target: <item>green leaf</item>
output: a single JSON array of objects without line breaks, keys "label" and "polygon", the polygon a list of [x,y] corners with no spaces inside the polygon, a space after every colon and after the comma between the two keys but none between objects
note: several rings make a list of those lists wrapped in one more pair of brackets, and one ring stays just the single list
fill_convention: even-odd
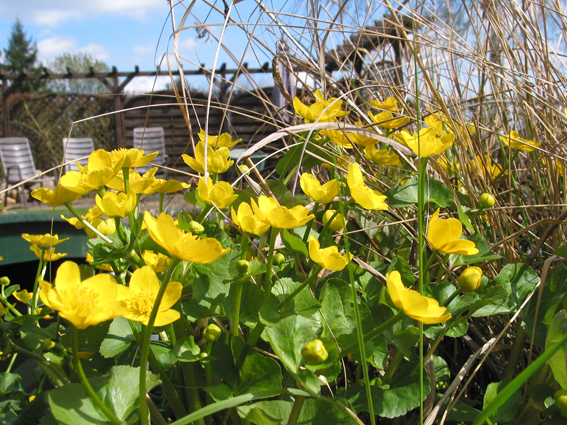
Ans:
[{"label": "green leaf", "polygon": [[404,261],[400,261],[396,256],[390,265],[389,264],[388,270],[388,274],[394,271],[398,271],[400,273],[402,281],[406,287],[415,285],[416,279],[414,273],[409,265]]},{"label": "green leaf", "polygon": [[[335,279],[329,279],[326,284],[322,294],[323,300],[321,306],[321,310],[326,322],[332,333],[325,326],[322,337],[333,340],[335,336],[339,344],[343,348],[357,341],[357,326],[354,313],[354,307],[351,288],[349,284],[341,280]],[[370,312],[364,303],[360,303],[359,308],[363,334],[366,334],[375,328],[372,321]],[[373,352],[373,347],[366,352],[370,353]]]},{"label": "green leaf", "polygon": [[169,342],[161,341],[152,341],[150,344],[151,349],[156,358],[157,361],[164,370],[169,370],[173,364],[175,364],[177,360],[176,356],[173,352],[169,345]]},{"label": "green leaf", "polygon": [[3,396],[8,394],[14,391],[19,391],[24,392],[20,384],[21,377],[19,374],[6,372],[0,372],[0,395]]},{"label": "green leaf", "polygon": [[316,338],[316,331],[317,325],[314,321],[295,314],[279,321],[275,326],[266,328],[266,332],[273,350],[288,371],[295,374],[303,360],[301,354],[301,350],[304,345]]},{"label": "green leaf", "polygon": [[246,357],[242,366],[239,372],[239,381],[238,386],[235,392],[239,394],[250,392],[255,392],[273,389],[278,389],[282,387],[282,375],[281,368],[278,362],[272,358],[263,356],[253,351],[251,351]]},{"label": "green leaf", "polygon": [[[258,321],[258,313],[263,303],[263,290],[258,286],[249,280],[242,283],[242,291],[240,307],[240,322],[251,327],[255,326]],[[237,285],[231,284],[228,296],[223,300],[222,304],[226,317],[233,317],[233,313],[236,296]]]},{"label": "green leaf", "polygon": [[135,337],[129,322],[126,318],[118,317],[113,320],[111,324],[107,335],[100,345],[100,354],[107,358],[111,358],[120,354],[129,348],[131,344],[135,341]]},{"label": "green leaf", "polygon": [[[399,371],[395,379],[392,380],[391,386],[384,385],[383,387],[371,386],[371,390],[375,415],[388,418],[392,418],[404,415],[408,412],[420,405],[420,400],[419,369],[412,366],[414,365],[408,365]],[[347,391],[347,397],[354,407],[357,412],[368,411],[368,405],[366,395],[366,388],[356,385],[350,387]],[[430,391],[429,381],[424,371],[424,399]]]},{"label": "green leaf", "polygon": [[297,372],[296,377],[297,381],[301,384],[301,387],[311,392],[315,395],[319,393],[320,387],[323,384],[313,372],[309,370],[304,370],[302,369]]},{"label": "green leaf", "polygon": [[293,196],[291,192],[286,185],[281,182],[277,180],[267,180],[267,184],[277,201],[283,206],[290,208],[292,204]]},{"label": "green leaf", "polygon": [[211,279],[208,275],[204,274],[195,278],[193,282],[193,296],[191,300],[182,304],[183,313],[187,316],[190,321],[195,321],[199,319],[209,317],[216,314],[218,308],[230,291],[230,285],[227,285],[215,278]]},{"label": "green leaf", "polygon": [[[478,309],[472,316],[479,317],[497,314],[515,313],[539,281],[538,275],[528,266],[524,264],[509,264],[504,267],[496,278],[486,286],[482,286],[477,292],[480,297],[484,294],[493,299],[493,302]],[[463,300],[465,303],[466,296]]]},{"label": "green leaf", "polygon": [[307,287],[302,290],[293,298],[289,300],[285,297],[292,293],[302,283],[296,282],[289,278],[281,278],[274,286],[273,291],[279,302],[284,304],[283,309],[278,312],[275,304],[264,304],[260,309],[260,317],[263,323],[269,326],[273,326],[282,318],[294,315],[300,315],[307,318],[318,312],[321,306]]},{"label": "green leaf", "polygon": [[[503,403],[491,417],[491,420],[495,422],[503,422],[508,421],[514,418],[518,412],[519,406],[522,401],[522,396],[519,390],[517,391]],[[490,383],[487,388],[486,391],[483,404],[484,408],[492,403],[499,395],[500,390],[506,386],[510,381],[504,381],[502,382],[498,382]]]},{"label": "green leaf", "polygon": [[36,320],[30,318],[23,323],[20,329],[22,341],[23,341],[27,348],[33,351],[38,351],[42,349],[43,342],[48,338],[54,341],[57,337],[57,331],[58,327],[56,323],[51,323],[47,328],[39,328]]},{"label": "green leaf", "polygon": [[492,261],[501,258],[501,256],[493,253],[492,252],[488,244],[483,236],[477,233],[463,238],[462,239],[473,241],[475,244],[477,249],[479,249],[479,253],[472,255],[467,256],[451,254],[450,257],[450,263],[454,266],[460,266],[473,264],[485,261]]},{"label": "green leaf", "polygon": [[[304,401],[297,423],[308,425],[331,425],[329,424],[353,425],[360,424],[349,412],[348,409],[352,412],[353,410],[346,400],[339,397],[330,399],[322,398],[310,398]],[[293,406],[293,402],[277,400],[271,401],[263,401],[248,405],[242,405],[238,407],[238,412],[241,417],[257,425],[266,425],[285,424],[291,413]]]},{"label": "green leaf", "polygon": [[[545,346],[546,350],[548,350],[567,333],[567,314],[565,310],[560,310],[554,317],[552,322],[546,339]],[[556,380],[563,389],[567,389],[567,376],[565,364],[566,354],[566,350],[565,346],[561,346],[556,352],[547,362],[551,369]]]},{"label": "green leaf", "polygon": [[[114,366],[105,376],[98,378],[92,378],[88,380],[99,397],[105,404],[121,420],[126,421],[131,414],[138,408],[139,376],[139,369],[127,366]],[[107,424],[111,423],[106,417],[96,409],[80,384],[69,384],[47,393],[51,411],[61,425],[72,425],[88,423]],[[148,391],[160,383],[157,376],[148,372],[146,382]]]},{"label": "green leaf", "polygon": [[[457,206],[458,217],[461,222],[465,227],[471,234],[474,234],[475,232],[474,228],[469,218],[461,204],[457,204],[456,206]],[[468,207],[467,210],[471,210]]]},{"label": "green leaf", "polygon": [[[311,153],[316,156],[325,160],[330,163],[333,163],[333,159],[329,152],[329,150],[323,147],[323,141],[313,141],[313,137],[305,147],[305,152],[300,166],[309,169],[313,168],[315,166],[324,163],[310,154]],[[276,170],[281,177],[289,170],[294,169],[299,165],[301,154],[304,148],[304,143],[299,144],[291,147],[281,160],[277,163]],[[298,138],[295,140],[304,142],[303,138]],[[307,133],[303,136],[307,136]]]},{"label": "green leaf", "polygon": [[281,229],[280,232],[281,237],[284,244],[288,249],[292,251],[300,254],[304,256],[304,258],[308,258],[309,256],[307,248],[305,244],[302,239],[298,237],[293,235],[285,229]]},{"label": "green leaf", "polygon": [[567,259],[567,245],[563,245],[559,247],[554,251],[554,255],[559,256],[563,258]]},{"label": "green leaf", "polygon": [[[418,179],[416,175],[410,179],[404,184],[386,191],[388,205],[392,208],[401,208],[416,204],[418,201]],[[454,197],[454,193],[451,189],[447,188],[443,182],[432,178],[428,178],[425,192],[425,201],[434,203],[441,208],[449,207],[453,203]]]},{"label": "green leaf", "polygon": [[[90,352],[97,352],[108,333],[111,322],[107,321],[94,326],[90,326],[85,329],[78,330],[78,341],[79,351]],[[62,344],[66,347],[70,348],[72,346],[70,333],[66,333],[61,339]]]},{"label": "green leaf", "polygon": [[435,377],[436,381],[447,382],[450,378],[450,370],[448,366],[446,361],[441,357],[437,356],[433,356],[434,365],[435,369]]},{"label": "green leaf", "polygon": [[173,348],[173,352],[177,358],[181,362],[194,362],[199,360],[199,355],[201,351],[200,347],[195,343],[193,335],[188,337],[180,340],[178,340],[175,344]]}]

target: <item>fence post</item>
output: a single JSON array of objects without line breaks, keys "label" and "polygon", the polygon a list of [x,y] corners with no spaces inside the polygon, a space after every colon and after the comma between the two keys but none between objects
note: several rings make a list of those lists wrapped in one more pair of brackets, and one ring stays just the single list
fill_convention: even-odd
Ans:
[{"label": "fence post", "polygon": [[2,79],[2,104],[3,126],[3,137],[12,137],[11,125],[10,120],[10,104],[9,99],[10,95],[8,92],[9,87],[6,79]]}]

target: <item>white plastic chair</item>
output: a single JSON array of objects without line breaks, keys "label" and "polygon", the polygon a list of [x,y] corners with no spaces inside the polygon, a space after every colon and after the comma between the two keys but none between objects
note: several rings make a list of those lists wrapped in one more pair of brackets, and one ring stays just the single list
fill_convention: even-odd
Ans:
[{"label": "white plastic chair", "polygon": [[72,161],[71,163],[66,165],[64,171],[78,171],[78,168],[74,161],[79,163],[83,168],[88,162],[88,157],[94,150],[94,143],[92,138],[64,138],[63,141],[64,163]]},{"label": "white plastic chair", "polygon": [[[56,177],[50,177],[34,178],[39,174],[35,167],[33,158],[28,139],[21,137],[11,137],[9,138],[0,138],[0,158],[6,179],[6,188],[8,189],[13,186],[30,179],[30,181],[18,186],[21,191],[24,202],[25,209],[27,209],[27,200],[25,194],[24,187],[28,187],[34,184],[50,181],[56,182]],[[5,198],[5,206],[7,203],[7,192]]]},{"label": "white plastic chair", "polygon": [[[157,151],[159,152],[152,162],[154,164],[163,166],[167,165],[168,156],[166,154],[164,132],[163,127],[148,127],[146,128],[134,128],[133,133],[133,147],[139,149],[143,149],[146,155]],[[141,175],[146,172],[154,166],[148,164],[148,165],[136,168]],[[158,174],[163,174],[166,172],[162,169],[158,169]]]}]

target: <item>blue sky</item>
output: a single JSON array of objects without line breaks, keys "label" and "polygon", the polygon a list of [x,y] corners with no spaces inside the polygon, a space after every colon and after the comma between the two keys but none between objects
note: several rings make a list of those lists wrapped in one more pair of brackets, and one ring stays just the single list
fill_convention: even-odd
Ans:
[{"label": "blue sky", "polygon": [[[62,53],[86,52],[104,61],[110,66],[116,66],[119,71],[131,71],[137,64],[143,71],[154,70],[165,52],[174,48],[171,41],[172,25],[167,0],[0,0],[0,49],[6,49],[12,26],[16,18],[20,19],[28,36],[37,43],[40,61],[45,64]],[[198,39],[195,28],[189,28],[180,34],[180,54],[189,61],[184,63],[184,69],[196,69],[191,63],[204,63],[210,69],[213,64],[217,43],[211,36]],[[251,68],[272,59],[269,55],[258,49],[244,53],[247,39],[243,31],[237,28],[229,28],[223,42],[237,58],[248,62]],[[223,15],[214,11],[202,0],[197,0],[193,10],[195,16],[189,16],[185,25],[194,25],[197,18],[206,21],[212,34],[220,35],[221,27],[216,25],[223,22]],[[255,0],[246,0],[236,5],[238,21],[255,23],[258,19]],[[152,78],[137,78],[127,87],[127,91],[146,91],[152,86]],[[191,1],[187,1],[175,7],[176,21],[180,20]],[[272,9],[285,7],[288,2],[267,0],[265,4]],[[228,54],[221,51],[218,63],[227,62],[229,68],[232,63]],[[274,44],[273,35],[260,35],[271,48]],[[210,0],[220,8],[225,8],[221,0]],[[165,84],[167,77],[158,83],[158,89]],[[203,87],[205,81],[196,81],[196,85]],[[175,68],[172,55],[170,57],[171,67]],[[269,23],[265,16],[262,22]]]}]

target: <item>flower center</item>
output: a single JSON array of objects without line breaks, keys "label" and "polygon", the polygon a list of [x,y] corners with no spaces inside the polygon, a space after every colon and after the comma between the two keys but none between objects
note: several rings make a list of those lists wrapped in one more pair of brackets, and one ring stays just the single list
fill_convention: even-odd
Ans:
[{"label": "flower center", "polygon": [[154,303],[155,299],[155,295],[151,292],[146,290],[143,290],[135,294],[137,295],[135,297],[131,302],[131,307],[142,315],[150,316]]}]

